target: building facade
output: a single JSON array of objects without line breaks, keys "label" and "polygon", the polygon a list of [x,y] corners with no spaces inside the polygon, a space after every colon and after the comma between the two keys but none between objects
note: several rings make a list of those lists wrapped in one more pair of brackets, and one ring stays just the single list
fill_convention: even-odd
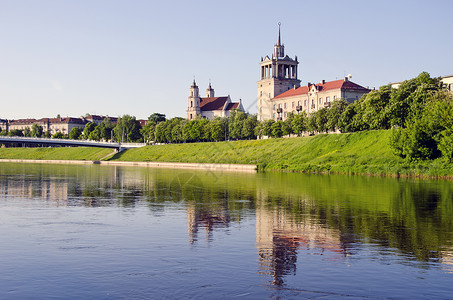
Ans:
[{"label": "building facade", "polygon": [[323,80],[317,84],[308,83],[307,85],[289,90],[275,97],[270,101],[272,105],[270,118],[276,120],[285,120],[290,112],[297,113],[303,111],[308,114],[317,111],[322,108],[330,107],[331,103],[336,100],[342,98],[351,103],[359,99],[365,94],[371,91],[367,88],[363,87],[349,80],[346,76],[344,79],[327,82]]},{"label": "building facade", "polygon": [[190,88],[190,94],[188,100],[187,119],[192,120],[198,118],[214,119],[216,117],[229,117],[232,110],[237,110],[245,112],[244,108],[243,108],[241,99],[237,102],[232,102],[229,95],[220,97],[215,97],[215,92],[210,83],[206,91],[206,97],[200,97],[199,90],[194,79],[192,86]]},{"label": "building facade", "polygon": [[37,119],[21,119],[13,120],[9,122],[9,131],[17,129],[18,130],[24,130],[27,128],[31,131],[34,124],[42,127],[44,132],[48,132],[52,135],[60,131],[63,134],[68,134],[74,127],[78,127],[83,131],[87,121],[80,118],[75,118],[67,117],[65,118],[44,118],[36,120]]}]

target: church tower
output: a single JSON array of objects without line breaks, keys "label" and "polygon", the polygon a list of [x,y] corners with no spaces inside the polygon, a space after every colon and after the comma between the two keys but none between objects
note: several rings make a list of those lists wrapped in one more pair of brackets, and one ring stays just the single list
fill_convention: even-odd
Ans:
[{"label": "church tower", "polygon": [[258,120],[261,121],[272,119],[275,112],[271,100],[276,96],[290,89],[300,87],[300,81],[298,78],[298,63],[297,56],[293,59],[284,53],[284,46],[281,41],[280,27],[281,23],[279,23],[278,42],[274,46],[274,51],[272,57],[267,56],[263,59],[261,57],[260,68],[261,79],[257,82],[258,86]]},{"label": "church tower", "polygon": [[190,95],[188,98],[188,102],[187,119],[190,120],[195,119],[196,117],[201,115],[200,104],[201,99],[199,95],[199,89],[194,79],[192,86],[190,88]]},{"label": "church tower", "polygon": [[214,94],[214,89],[212,89],[211,84],[210,82],[209,85],[207,89],[206,90],[206,97],[210,98],[211,97],[215,97]]}]

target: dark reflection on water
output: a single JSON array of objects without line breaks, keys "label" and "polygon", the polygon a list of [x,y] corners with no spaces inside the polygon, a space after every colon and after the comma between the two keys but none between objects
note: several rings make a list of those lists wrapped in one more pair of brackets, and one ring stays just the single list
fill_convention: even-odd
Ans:
[{"label": "dark reflection on water", "polygon": [[[242,174],[215,172],[185,171],[122,167],[88,166],[55,166],[20,164],[0,164],[0,206],[3,220],[0,224],[3,234],[8,230],[2,252],[13,256],[9,262],[4,255],[0,262],[13,270],[24,256],[33,263],[33,250],[16,249],[14,243],[29,239],[27,246],[57,245],[47,257],[39,260],[41,264],[52,265],[52,260],[63,252],[70,252],[75,263],[64,266],[79,271],[81,278],[87,276],[98,284],[85,292],[74,292],[73,288],[87,283],[82,279],[73,286],[52,291],[58,296],[130,298],[165,297],[189,298],[212,295],[218,298],[245,297],[250,298],[277,297],[338,298],[345,297],[448,298],[452,290],[453,185],[448,181],[407,180],[383,178],[289,174]],[[27,276],[18,271],[16,281],[4,273],[0,280],[8,285],[0,289],[0,297],[46,297],[50,294],[39,294],[40,286],[31,283],[42,275],[39,270],[32,268],[37,273],[28,285],[22,281]],[[77,268],[77,264],[89,266],[90,256],[96,256],[95,252],[103,253],[104,264],[97,261],[99,276],[93,277],[90,267],[85,274]],[[102,282],[103,276],[110,272],[116,274],[111,283]],[[37,241],[27,236],[26,226],[31,227]],[[128,265],[122,266],[117,257],[129,257]],[[65,238],[54,238],[48,227]],[[137,285],[135,291],[127,290],[126,285]],[[72,276],[59,269],[59,277]],[[47,285],[57,284],[58,280],[49,279]],[[22,213],[32,221],[21,218]]]}]

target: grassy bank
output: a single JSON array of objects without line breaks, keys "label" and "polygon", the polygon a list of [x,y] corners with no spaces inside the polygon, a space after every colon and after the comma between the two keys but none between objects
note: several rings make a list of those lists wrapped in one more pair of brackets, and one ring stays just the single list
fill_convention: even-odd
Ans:
[{"label": "grassy bank", "polygon": [[[440,176],[453,177],[453,167],[439,160],[410,163],[394,155],[389,147],[390,131],[369,131],[347,134],[325,134],[316,136],[300,138],[256,140],[209,143],[197,143],[158,145],[128,150],[110,157],[109,160],[130,161],[190,162],[199,163],[218,163],[251,164],[258,165],[260,170],[269,171],[292,171],[361,174],[425,176]],[[112,150],[95,148],[9,148],[0,150],[0,158],[25,159],[98,160],[110,154]]]},{"label": "grassy bank", "polygon": [[261,170],[269,171],[274,170],[312,172],[326,172],[352,174],[367,174],[443,176],[453,176],[453,168],[439,160],[416,163],[410,163],[394,155],[389,147],[390,131],[369,131],[349,134],[325,134],[316,136],[300,138],[257,140],[210,143],[177,144],[153,146],[129,150],[114,156],[112,160],[137,161],[195,162],[208,163],[226,163],[257,164]]},{"label": "grassy bank", "polygon": [[98,160],[110,154],[114,150],[101,148],[81,147],[62,147],[60,148],[0,148],[0,159],[23,159],[46,160]]}]

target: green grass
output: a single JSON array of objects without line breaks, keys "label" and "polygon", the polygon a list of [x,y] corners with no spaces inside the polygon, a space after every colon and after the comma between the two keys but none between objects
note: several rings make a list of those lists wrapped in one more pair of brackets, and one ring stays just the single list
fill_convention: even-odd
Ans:
[{"label": "green grass", "polygon": [[111,158],[112,160],[131,161],[191,162],[212,163],[255,164],[259,166],[260,170],[271,171],[323,172],[330,173],[392,175],[425,176],[453,176],[453,168],[440,160],[411,163],[395,156],[389,147],[390,131],[368,131],[349,134],[325,134],[309,137],[225,142],[176,144],[149,146],[142,148],[128,150],[118,154]]},{"label": "green grass", "polygon": [[0,148],[0,159],[22,159],[45,160],[98,160],[104,157],[114,150],[101,148],[83,147],[62,147],[60,148]]},{"label": "green grass", "polygon": [[[240,141],[159,145],[150,146],[128,150],[107,158],[107,160],[209,163],[251,164],[258,165],[260,170],[271,171],[319,172],[328,173],[412,176],[453,177],[453,167],[439,159],[431,161],[409,162],[394,155],[389,146],[389,142],[391,131],[367,131],[348,134],[323,134],[311,137]],[[107,149],[89,148],[9,148],[0,150],[0,158],[74,160],[98,160],[108,155],[112,151]]]}]

